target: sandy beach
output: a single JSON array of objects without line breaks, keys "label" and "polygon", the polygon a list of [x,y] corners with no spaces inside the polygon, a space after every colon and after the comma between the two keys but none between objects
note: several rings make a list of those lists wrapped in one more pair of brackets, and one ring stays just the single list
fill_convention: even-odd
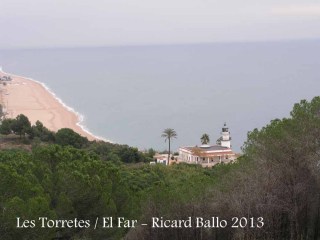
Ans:
[{"label": "sandy beach", "polygon": [[6,85],[1,85],[0,100],[1,104],[5,106],[8,118],[15,118],[17,115],[22,114],[26,115],[33,125],[38,120],[42,122],[47,128],[53,131],[56,131],[62,128],[70,128],[81,135],[86,137],[90,140],[98,140],[95,136],[85,131],[77,124],[80,120],[78,115],[65,107],[48,91],[39,83],[22,77],[0,72],[0,77],[5,75],[11,77],[13,81],[8,81]]}]

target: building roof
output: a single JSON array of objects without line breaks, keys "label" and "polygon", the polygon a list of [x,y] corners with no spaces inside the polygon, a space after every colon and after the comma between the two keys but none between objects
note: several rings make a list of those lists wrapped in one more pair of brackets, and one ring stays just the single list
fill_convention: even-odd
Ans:
[{"label": "building roof", "polygon": [[235,154],[231,151],[226,151],[228,152],[218,152],[208,153],[206,152],[198,156],[203,157],[213,157],[223,155],[221,154],[228,155],[233,155]]},{"label": "building roof", "polygon": [[[214,151],[228,151],[232,150],[230,148],[218,145],[206,145],[204,146],[199,146],[200,149],[205,152]],[[187,151],[191,151],[197,146],[189,146],[187,147],[182,147],[180,148],[187,150]]]}]

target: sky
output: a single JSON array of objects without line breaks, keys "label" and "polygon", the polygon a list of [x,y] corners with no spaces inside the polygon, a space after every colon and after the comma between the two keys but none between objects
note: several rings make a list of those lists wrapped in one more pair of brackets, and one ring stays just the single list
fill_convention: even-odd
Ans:
[{"label": "sky", "polygon": [[92,46],[137,45],[172,44],[204,43],[219,42],[248,41],[272,41],[294,39],[320,39],[320,0],[314,0],[187,0],[53,0],[0,0],[0,27],[1,31],[0,44],[0,49],[15,48],[71,47]]}]

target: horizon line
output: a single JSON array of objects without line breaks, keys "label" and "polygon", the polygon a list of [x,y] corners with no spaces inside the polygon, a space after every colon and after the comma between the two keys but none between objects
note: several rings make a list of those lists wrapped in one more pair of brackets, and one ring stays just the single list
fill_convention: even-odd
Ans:
[{"label": "horizon line", "polygon": [[174,43],[156,43],[134,44],[116,44],[94,45],[83,45],[73,46],[69,45],[51,46],[40,46],[22,47],[24,46],[16,47],[0,48],[0,51],[17,50],[45,50],[64,49],[97,48],[112,48],[135,47],[144,47],[177,46],[181,46],[200,45],[223,44],[235,44],[270,43],[278,43],[291,42],[314,41],[320,41],[320,38],[297,38],[287,39],[285,38],[283,39],[250,40],[218,41],[206,42]]}]

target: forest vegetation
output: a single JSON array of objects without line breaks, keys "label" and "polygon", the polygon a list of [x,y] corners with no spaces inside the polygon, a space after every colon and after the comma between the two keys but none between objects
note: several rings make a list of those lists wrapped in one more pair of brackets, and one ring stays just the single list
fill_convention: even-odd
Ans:
[{"label": "forest vegetation", "polygon": [[[320,240],[320,97],[316,97],[309,101],[303,100],[295,104],[288,118],[272,120],[266,127],[250,131],[242,149],[243,154],[234,164],[220,164],[212,168],[203,168],[197,165],[178,164],[170,166],[148,164],[153,154],[143,153],[132,147],[102,142],[91,142],[69,129],[62,129],[55,133],[50,131],[39,122],[32,126],[25,116],[3,120],[0,127],[1,138],[0,163],[0,239],[134,239],[301,239]],[[94,223],[95,219],[109,216],[136,219],[141,223],[148,223],[148,227],[139,225],[135,228],[103,228],[99,225],[97,229],[87,228],[18,228],[16,217],[23,219],[38,219],[41,215],[53,219],[84,219]],[[214,216],[230,221],[234,217],[251,219],[263,218],[263,227],[257,225],[234,228],[195,228],[151,228],[151,217],[162,217],[166,219],[185,219],[198,216],[209,219]]]}]

